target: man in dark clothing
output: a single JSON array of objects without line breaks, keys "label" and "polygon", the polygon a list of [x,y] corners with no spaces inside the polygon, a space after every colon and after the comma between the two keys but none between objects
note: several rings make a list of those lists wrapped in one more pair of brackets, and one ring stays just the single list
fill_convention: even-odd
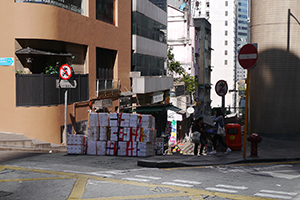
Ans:
[{"label": "man in dark clothing", "polygon": [[193,133],[197,131],[201,134],[200,137],[200,143],[193,143],[195,144],[194,149],[194,154],[195,156],[198,155],[198,148],[199,144],[201,144],[200,149],[199,157],[201,155],[203,155],[203,147],[204,149],[206,139],[204,133],[204,126],[203,117],[199,117],[195,122],[193,126],[192,131]]}]

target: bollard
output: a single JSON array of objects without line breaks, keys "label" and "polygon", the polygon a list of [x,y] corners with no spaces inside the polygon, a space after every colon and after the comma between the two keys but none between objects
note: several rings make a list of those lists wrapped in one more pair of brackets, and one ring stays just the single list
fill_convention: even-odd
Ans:
[{"label": "bollard", "polygon": [[248,157],[258,157],[258,149],[257,151],[258,143],[259,143],[263,140],[262,139],[258,134],[254,133],[251,136],[247,137],[247,140],[251,142],[251,155]]}]

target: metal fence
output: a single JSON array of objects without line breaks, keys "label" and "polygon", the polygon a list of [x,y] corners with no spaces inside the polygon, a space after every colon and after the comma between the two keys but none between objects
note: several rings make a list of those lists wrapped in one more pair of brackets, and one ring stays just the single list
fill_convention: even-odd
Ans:
[{"label": "metal fence", "polygon": [[[59,75],[37,74],[16,74],[16,106],[46,106],[64,104],[64,94],[67,89],[61,88],[56,88],[57,82],[56,80],[59,79]],[[79,74],[77,75],[73,75],[71,79],[77,81],[77,87],[73,89],[68,89],[68,103],[72,103],[77,102],[84,101],[89,99],[89,77],[87,74],[83,75]]]}]

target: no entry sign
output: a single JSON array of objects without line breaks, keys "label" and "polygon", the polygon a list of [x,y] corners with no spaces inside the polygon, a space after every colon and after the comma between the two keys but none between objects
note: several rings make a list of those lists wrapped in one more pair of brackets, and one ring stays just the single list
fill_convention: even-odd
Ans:
[{"label": "no entry sign", "polygon": [[218,95],[221,96],[225,96],[228,90],[228,87],[227,82],[223,80],[219,80],[216,84],[215,86],[215,90]]},{"label": "no entry sign", "polygon": [[67,80],[71,78],[72,74],[72,68],[67,64],[65,64],[61,66],[59,70],[59,74],[60,76],[63,80]]},{"label": "no entry sign", "polygon": [[245,44],[240,50],[238,56],[238,60],[241,66],[245,69],[249,69],[254,67],[256,63],[258,58],[258,54],[257,49],[253,44]]}]

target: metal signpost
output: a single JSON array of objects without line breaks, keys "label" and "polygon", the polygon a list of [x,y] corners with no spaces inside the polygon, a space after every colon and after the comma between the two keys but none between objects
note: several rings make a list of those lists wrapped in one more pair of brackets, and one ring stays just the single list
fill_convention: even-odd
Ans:
[{"label": "metal signpost", "polygon": [[[59,70],[59,77],[64,80],[59,81],[59,88],[71,88],[76,88],[77,84],[75,80],[73,81],[74,85],[72,85],[71,81],[69,84],[65,82],[69,82],[68,80],[71,78],[72,74],[72,69],[69,65],[65,64],[61,66]],[[67,105],[68,97],[67,99],[68,90],[66,89],[65,94],[65,101],[64,118],[64,145],[66,145],[67,141]],[[70,86],[71,84],[71,87]]]},{"label": "metal signpost", "polygon": [[228,86],[226,81],[222,80],[220,80],[216,83],[215,88],[215,90],[218,95],[222,97],[222,107],[224,110],[225,106],[225,96],[228,90]]},{"label": "metal signpost", "polygon": [[245,122],[244,133],[243,158],[247,157],[246,156],[246,147],[247,139],[248,119],[248,103],[249,99],[250,73],[250,69],[254,68],[256,65],[258,57],[257,44],[245,44],[240,50],[238,56],[238,60],[241,66],[245,69],[247,69],[247,81],[246,96],[245,115]]}]

